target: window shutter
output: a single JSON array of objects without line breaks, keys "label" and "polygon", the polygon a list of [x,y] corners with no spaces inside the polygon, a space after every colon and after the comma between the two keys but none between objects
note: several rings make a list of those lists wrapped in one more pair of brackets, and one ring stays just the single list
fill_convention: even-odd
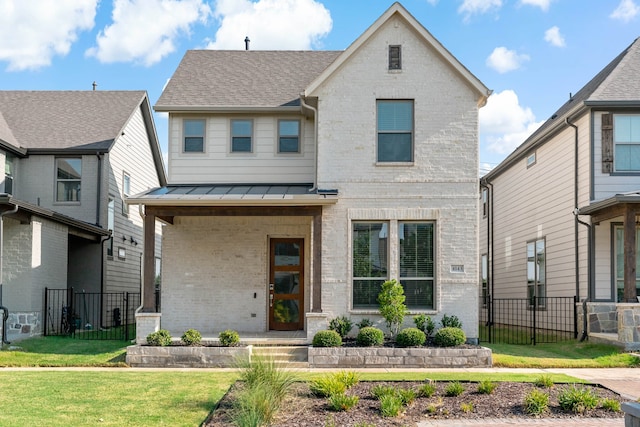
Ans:
[{"label": "window shutter", "polygon": [[613,173],[613,114],[609,113],[604,113],[601,117],[602,139],[601,143],[602,147],[602,173]]}]

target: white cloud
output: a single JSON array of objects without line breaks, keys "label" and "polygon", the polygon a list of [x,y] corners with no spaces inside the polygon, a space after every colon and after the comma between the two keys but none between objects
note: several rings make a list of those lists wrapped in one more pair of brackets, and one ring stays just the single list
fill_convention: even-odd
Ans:
[{"label": "white cloud", "polygon": [[530,59],[529,55],[523,54],[518,54],[515,50],[510,50],[505,47],[496,47],[486,61],[486,65],[502,74],[520,68],[522,64]]},{"label": "white cloud", "polygon": [[482,14],[487,12],[493,9],[499,9],[502,5],[502,0],[464,0],[462,4],[458,7],[458,13],[465,14],[465,19],[469,19],[470,16],[474,14]]},{"label": "white cloud", "polygon": [[616,9],[611,13],[610,18],[614,19],[619,20],[626,23],[634,19],[640,12],[640,7],[632,0],[622,0]]},{"label": "white cloud", "polygon": [[211,12],[209,6],[202,0],[114,0],[114,6],[112,14],[113,23],[102,30],[96,39],[97,46],[91,48],[86,51],[86,56],[94,56],[102,63],[125,62],[138,62],[148,66],[158,62],[164,57],[175,50],[174,42],[179,35],[189,33],[192,24],[206,21]]},{"label": "white cloud", "polygon": [[63,2],[46,0],[0,0],[0,61],[8,61],[8,71],[16,71],[30,69],[36,69],[50,65],[53,57],[57,55],[64,56],[68,54],[72,45],[77,39],[79,32],[93,29],[98,0],[68,0]]},{"label": "white cloud", "polygon": [[521,3],[525,5],[529,5],[538,7],[544,11],[548,11],[550,4],[552,0],[521,0]]},{"label": "white cloud", "polygon": [[515,92],[511,90],[505,90],[489,97],[486,105],[479,110],[480,133],[488,143],[488,151],[504,155],[510,153],[529,137],[543,122],[536,122],[535,117],[530,108],[521,106]]},{"label": "white cloud", "polygon": [[329,12],[320,2],[313,0],[260,0],[256,2],[245,0],[218,0],[214,14],[221,22],[213,40],[209,42],[206,48],[211,49],[245,49],[244,39],[248,36],[250,40],[250,49],[255,50],[273,49],[292,50],[307,50],[313,47],[318,47],[320,39],[329,33],[332,27],[332,20]]},{"label": "white cloud", "polygon": [[552,26],[554,27],[549,28],[545,33],[544,39],[553,46],[558,47],[565,47],[566,43],[564,37],[560,32],[559,28],[556,26]]}]

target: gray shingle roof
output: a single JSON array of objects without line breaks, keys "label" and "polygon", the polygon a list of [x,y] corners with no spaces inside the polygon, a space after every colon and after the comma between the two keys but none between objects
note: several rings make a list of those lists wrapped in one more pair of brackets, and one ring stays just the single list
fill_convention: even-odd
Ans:
[{"label": "gray shingle roof", "polygon": [[185,55],[154,107],[158,111],[178,110],[201,107],[212,108],[220,107],[229,108],[255,107],[270,108],[299,105],[299,94],[343,52],[339,51],[241,51],[219,50],[189,50]]},{"label": "gray shingle roof", "polygon": [[[147,94],[143,91],[0,91],[0,112],[15,141],[6,141],[28,149],[68,149],[107,150]],[[9,135],[6,131],[2,131],[3,126],[0,119],[0,132]]]}]

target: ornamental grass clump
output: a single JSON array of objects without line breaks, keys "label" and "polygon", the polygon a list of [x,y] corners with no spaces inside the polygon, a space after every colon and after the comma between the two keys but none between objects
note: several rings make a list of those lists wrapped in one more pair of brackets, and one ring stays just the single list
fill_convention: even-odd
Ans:
[{"label": "ornamental grass clump", "polygon": [[426,336],[424,332],[417,328],[406,328],[400,331],[396,337],[396,344],[401,347],[411,347],[422,346],[426,341]]},{"label": "ornamental grass clump", "polygon": [[543,374],[541,375],[535,379],[534,383],[537,387],[542,388],[551,388],[555,385],[550,375],[544,374]]},{"label": "ornamental grass clump", "polygon": [[489,380],[482,380],[478,385],[478,393],[483,394],[492,394],[496,387],[497,387],[497,383],[493,382]]},{"label": "ornamental grass clump", "polygon": [[447,385],[445,389],[445,396],[450,397],[455,397],[460,395],[465,391],[465,387],[459,382],[458,381],[454,381]]},{"label": "ornamental grass clump", "polygon": [[380,399],[380,412],[383,417],[394,417],[398,416],[403,406],[402,401],[397,395],[393,394],[383,395]]},{"label": "ornamental grass clump", "polygon": [[383,331],[377,328],[373,327],[365,327],[360,330],[357,335],[356,340],[357,345],[362,346],[381,346],[384,342],[384,335]]},{"label": "ornamental grass clump", "polygon": [[161,329],[148,335],[147,335],[146,339],[147,345],[154,346],[169,346],[172,342],[172,338],[168,330]]},{"label": "ornamental grass clump", "polygon": [[330,396],[328,400],[330,408],[335,411],[347,411],[355,406],[359,402],[359,397],[355,395],[349,396],[343,393],[344,394],[334,394]]},{"label": "ornamental grass clump", "polygon": [[592,391],[582,386],[577,386],[572,384],[572,385],[563,388],[558,395],[558,403],[563,410],[572,412],[578,414],[584,413],[597,407],[599,402],[597,395]]},{"label": "ornamental grass clump", "polygon": [[418,395],[421,397],[431,398],[434,395],[436,391],[436,387],[435,382],[429,382],[424,384],[423,384],[419,387],[418,391]]},{"label": "ornamental grass clump", "polygon": [[548,394],[538,390],[534,389],[528,393],[525,397],[523,405],[524,412],[529,415],[537,416],[542,414],[548,411],[549,398]]},{"label": "ornamental grass clump", "polygon": [[434,337],[434,342],[437,346],[444,347],[451,347],[460,345],[466,342],[466,336],[463,330],[458,328],[452,327],[444,327],[437,331]]},{"label": "ornamental grass clump", "polygon": [[315,347],[338,347],[342,345],[342,339],[340,335],[336,331],[332,330],[321,330],[316,333],[312,341],[312,345]]},{"label": "ornamental grass clump", "polygon": [[359,382],[359,377],[357,373],[350,371],[340,371],[338,372],[326,374],[310,382],[309,386],[312,393],[319,397],[328,397],[334,394],[343,394],[350,388]]},{"label": "ornamental grass clump", "polygon": [[189,346],[193,346],[198,345],[201,343],[202,338],[201,333],[197,330],[193,329],[189,329],[182,335],[181,339],[183,343]]}]

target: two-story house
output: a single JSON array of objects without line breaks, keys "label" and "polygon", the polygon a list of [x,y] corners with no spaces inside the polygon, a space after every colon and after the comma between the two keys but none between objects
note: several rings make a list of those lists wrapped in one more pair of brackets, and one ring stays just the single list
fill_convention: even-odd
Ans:
[{"label": "two-story house", "polygon": [[[140,292],[143,245],[142,218],[137,210],[130,210],[123,200],[129,195],[166,184],[165,173],[147,94],[143,91],[0,91],[0,176],[4,177],[1,190],[2,222],[1,302],[10,312],[5,326],[9,340],[42,333],[45,326],[56,331],[60,326],[60,305],[73,302],[71,298],[44,307],[44,288],[73,289],[76,293],[99,294],[119,292]],[[75,308],[80,324],[95,327],[110,327],[113,317],[105,302],[93,299],[93,305]],[[159,260],[159,245],[153,255]]]},{"label": "two-story house", "polygon": [[478,111],[491,93],[399,3],[394,4],[344,51],[187,51],[154,108],[169,115],[169,186],[129,198],[130,203],[144,204],[145,226],[154,229],[156,220],[166,223],[163,234],[162,313],[155,312],[151,298],[152,240],[145,241],[145,303],[138,319],[138,339],[160,326],[178,336],[191,327],[209,335],[228,328],[258,334],[281,330],[294,331],[308,340],[333,317],[369,318],[381,324],[376,297],[383,281],[394,278],[403,284],[410,313],[427,313],[437,321],[443,314],[458,315],[470,340],[477,339],[478,266],[477,262]]},{"label": "two-story house", "polygon": [[[577,300],[586,302],[587,315],[578,322],[577,330],[586,333],[616,333],[620,342],[627,346],[640,343],[640,305],[637,297],[640,293],[640,277],[636,267],[640,254],[638,217],[640,213],[640,76],[640,38],[636,40],[581,89],[573,95],[537,130],[498,166],[482,178],[481,259],[485,294],[497,298],[521,298],[539,302],[537,309],[544,313],[546,298],[575,296]],[[546,328],[558,328],[552,318]]]}]

